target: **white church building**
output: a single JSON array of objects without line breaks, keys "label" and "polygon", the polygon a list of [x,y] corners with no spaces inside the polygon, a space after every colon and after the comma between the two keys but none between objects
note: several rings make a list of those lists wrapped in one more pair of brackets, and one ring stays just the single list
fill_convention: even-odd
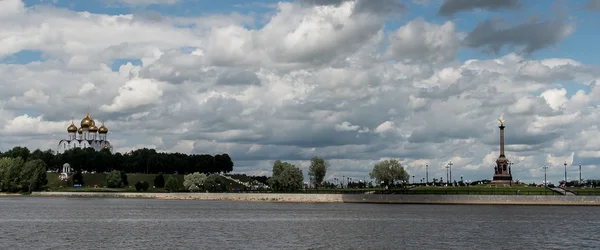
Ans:
[{"label": "white church building", "polygon": [[70,149],[77,148],[92,148],[97,151],[99,151],[105,148],[113,152],[113,147],[107,139],[108,128],[103,124],[99,127],[96,126],[95,122],[88,113],[81,121],[79,129],[73,122],[67,127],[68,137],[69,138],[61,140],[58,144],[57,153],[60,154]]}]

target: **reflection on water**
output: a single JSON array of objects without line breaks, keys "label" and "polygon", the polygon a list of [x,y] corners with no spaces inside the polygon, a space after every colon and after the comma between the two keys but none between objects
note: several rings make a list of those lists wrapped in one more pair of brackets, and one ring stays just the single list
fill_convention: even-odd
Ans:
[{"label": "reflection on water", "polygon": [[600,235],[599,209],[594,207],[502,206],[412,205],[314,203],[288,203],[160,200],[141,199],[20,197],[1,197],[0,202],[0,249],[286,249],[562,249],[567,247],[577,249],[596,249],[600,244],[597,235]]}]

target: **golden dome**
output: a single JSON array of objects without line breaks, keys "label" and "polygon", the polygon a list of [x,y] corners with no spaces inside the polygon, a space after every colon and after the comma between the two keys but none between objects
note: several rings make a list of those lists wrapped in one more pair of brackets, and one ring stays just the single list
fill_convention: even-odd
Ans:
[{"label": "golden dome", "polygon": [[90,132],[94,133],[98,131],[98,127],[95,126],[95,124],[93,124],[88,128],[89,132]]},{"label": "golden dome", "polygon": [[83,129],[81,126],[78,130],[78,134],[82,134],[83,133]]},{"label": "golden dome", "polygon": [[89,113],[81,120],[81,124],[80,124],[82,128],[87,128],[91,126],[94,121],[91,118],[89,114]]},{"label": "golden dome", "polygon": [[73,122],[72,123],[67,129],[68,133],[73,133],[77,132],[78,128],[75,126]]},{"label": "golden dome", "polygon": [[102,134],[106,134],[108,131],[108,129],[104,124],[103,122],[101,126],[98,130],[98,132]]}]

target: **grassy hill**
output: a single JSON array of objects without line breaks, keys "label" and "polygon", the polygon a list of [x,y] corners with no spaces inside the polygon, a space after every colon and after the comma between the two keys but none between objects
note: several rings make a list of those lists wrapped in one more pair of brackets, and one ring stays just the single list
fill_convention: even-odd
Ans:
[{"label": "grassy hill", "polygon": [[[107,174],[101,173],[97,173],[95,174],[83,174],[84,186],[89,187],[94,187],[94,185],[98,185],[98,187],[102,187],[106,186],[106,178]],[[127,174],[128,184],[132,187],[139,181],[144,181],[149,183],[151,187],[154,185],[154,179],[159,174]],[[56,188],[65,185],[65,183],[61,183],[57,173],[48,173],[47,176],[48,182],[47,186],[51,188]],[[239,184],[231,181],[231,180],[221,177],[222,179],[227,185],[229,189],[244,188]],[[177,180],[183,190],[184,175],[173,175]],[[169,175],[164,175],[165,181]],[[69,187],[65,186],[63,187],[73,189],[69,184]]]}]

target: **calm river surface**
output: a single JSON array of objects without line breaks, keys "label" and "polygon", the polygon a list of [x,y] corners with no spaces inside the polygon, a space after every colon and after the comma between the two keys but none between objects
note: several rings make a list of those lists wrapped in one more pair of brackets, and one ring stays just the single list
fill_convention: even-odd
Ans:
[{"label": "calm river surface", "polygon": [[412,205],[313,203],[278,203],[134,199],[31,197],[0,197],[0,249],[243,249],[567,249],[599,249],[600,242],[600,208],[589,207],[505,206]]}]

